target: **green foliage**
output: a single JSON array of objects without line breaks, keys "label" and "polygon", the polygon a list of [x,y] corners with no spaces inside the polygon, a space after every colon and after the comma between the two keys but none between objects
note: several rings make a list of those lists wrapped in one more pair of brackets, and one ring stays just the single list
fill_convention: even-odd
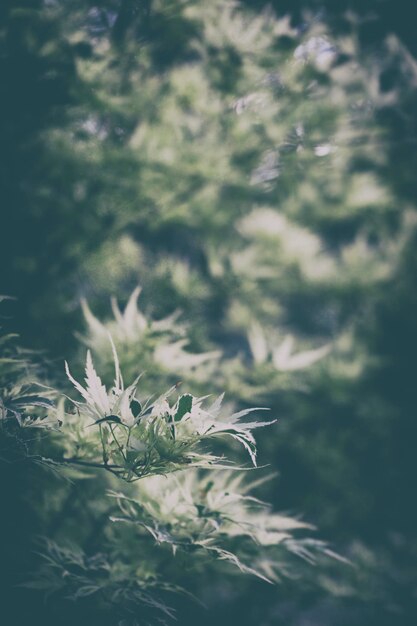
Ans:
[{"label": "green foliage", "polygon": [[[12,374],[4,378],[1,404],[2,436],[23,441],[22,459],[42,464],[66,475],[72,481],[84,481],[90,475],[64,470],[68,466],[79,466],[87,471],[106,470],[115,482],[135,483],[136,490],[111,492],[120,510],[119,516],[111,515],[112,505],[102,516],[102,552],[91,555],[85,552],[76,533],[66,533],[64,545],[46,537],[42,550],[42,561],[33,580],[24,582],[25,588],[42,590],[56,597],[93,601],[98,612],[111,610],[119,620],[132,613],[133,624],[159,623],[160,618],[173,618],[173,611],[158,594],[169,592],[186,592],[174,570],[166,580],[162,575],[159,546],[170,545],[173,559],[178,550],[185,552],[191,567],[207,570],[213,559],[233,565],[242,573],[255,575],[267,582],[277,581],[287,570],[285,554],[297,555],[311,562],[315,552],[331,554],[324,543],[317,540],[295,537],[293,533],[313,528],[294,518],[273,513],[270,507],[249,493],[260,481],[244,484],[242,470],[228,471],[222,457],[199,450],[202,444],[229,437],[243,445],[256,466],[256,444],[251,430],[274,422],[242,421],[249,413],[260,409],[250,408],[225,416],[221,414],[223,394],[203,409],[203,399],[182,393],[174,403],[167,402],[174,388],[153,401],[140,402],[136,396],[138,379],[125,389],[115,346],[109,334],[108,339],[112,347],[115,375],[113,387],[108,391],[95,371],[90,350],[86,353],[85,388],[73,378],[66,363],[66,375],[84,401],[71,400],[76,410],[69,414],[65,409],[65,398],[53,389],[49,393],[57,403],[45,396],[30,394],[20,382],[22,363],[31,370],[31,362],[7,357]],[[123,521],[138,527],[141,557],[129,550],[131,538],[118,530],[105,530],[110,520],[116,527]],[[94,508],[102,507],[106,494],[94,474],[97,488],[90,504]],[[39,436],[29,440],[19,433],[31,426]],[[40,414],[27,413],[28,407],[35,408]],[[206,474],[200,474],[195,468],[206,468]]]},{"label": "green foliage", "polygon": [[179,382],[179,377],[183,376],[192,387],[203,389],[206,379],[219,367],[218,358],[221,354],[219,350],[200,353],[193,353],[186,349],[189,341],[186,335],[186,326],[178,320],[180,312],[176,311],[165,318],[156,321],[148,318],[138,309],[137,300],[141,291],[138,286],[130,296],[123,313],[119,309],[116,300],[112,298],[112,307],[114,318],[106,323],[100,322],[92,313],[86,301],[81,301],[86,325],[86,332],[80,336],[81,341],[92,349],[103,373],[103,379],[109,382],[113,378],[114,358],[109,335],[112,337],[122,369],[127,376],[133,378],[137,375],[138,363],[145,374],[142,383],[151,393],[155,385],[161,387],[164,381],[167,387]]},{"label": "green foliage", "polygon": [[292,517],[272,513],[269,505],[249,494],[254,485],[245,481],[241,473],[219,470],[202,475],[196,472],[187,472],[167,478],[161,476],[141,481],[133,494],[113,493],[121,510],[122,516],[112,518],[115,523],[123,522],[135,525],[140,533],[142,529],[150,533],[158,544],[170,546],[176,555],[177,550],[184,551],[194,558],[196,550],[233,565],[243,572],[253,574],[268,582],[279,581],[280,577],[289,573],[288,556],[297,555],[310,562],[314,561],[314,552],[326,552],[325,544],[317,540],[295,537],[295,533],[312,527]]},{"label": "green foliage", "polygon": [[72,462],[102,464],[106,469],[128,481],[136,480],[148,475],[168,473],[186,467],[208,467],[217,463],[220,459],[212,454],[198,451],[202,444],[217,438],[230,437],[242,444],[249,452],[252,462],[256,466],[256,445],[251,430],[273,422],[243,422],[242,418],[252,411],[260,410],[255,408],[243,410],[226,417],[220,417],[222,395],[206,408],[202,406],[204,398],[196,398],[189,394],[182,395],[171,406],[167,400],[174,390],[173,388],[153,401],[147,399],[142,406],[136,396],[138,379],[125,389],[115,348],[113,343],[115,374],[114,385],[108,392],[94,369],[91,353],[87,351],[85,389],[72,377],[66,363],[66,370],[68,377],[83,398],[83,402],[73,401],[77,411],[71,416],[62,417],[63,426],[62,431],[67,438],[66,452]]},{"label": "green foliage", "polygon": [[[94,602],[102,613],[114,613],[114,606],[118,607],[119,613],[118,617],[125,616],[117,623],[132,626],[139,625],[148,626],[155,624],[166,623],[174,618],[174,611],[161,596],[168,593],[178,593],[182,590],[157,580],[154,575],[142,573],[142,579],[139,575],[138,568],[134,571],[121,561],[110,560],[103,553],[89,557],[79,549],[64,547],[48,540],[42,548],[44,562],[37,573],[36,579],[23,585],[27,588],[42,591],[48,594],[60,595],[77,602],[87,599]],[[139,613],[141,617],[134,617]]]},{"label": "green foliage", "polygon": [[[67,549],[79,555],[92,578],[97,577],[95,555],[103,550],[109,569],[128,564],[128,576],[144,591],[148,581],[184,586],[206,600],[210,611],[179,615],[182,624],[240,622],[242,626],[353,623],[363,626],[415,624],[415,510],[413,494],[416,389],[413,376],[417,336],[415,320],[416,64],[409,48],[393,32],[411,33],[412,21],[394,2],[322,2],[328,12],[316,13],[316,0],[264,3],[257,0],[169,1],[3,0],[0,9],[0,61],[4,90],[0,103],[1,202],[9,218],[2,221],[0,251],[3,291],[19,298],[15,327],[31,347],[48,351],[52,362],[4,342],[4,358],[0,362],[2,459],[7,460],[2,489],[11,503],[5,536],[10,538],[11,588],[30,567],[31,535],[44,531],[61,555],[53,578],[65,587],[66,560],[72,596],[78,585]],[[259,485],[259,497],[273,502],[273,509],[302,510],[358,567],[319,566],[295,584],[283,581],[280,595],[251,576],[229,577],[233,564],[208,559],[207,550],[178,548],[174,559],[169,542],[159,542],[140,523],[181,543],[190,523],[197,542],[209,532],[215,546],[236,555],[243,565],[257,570],[264,548],[247,536],[231,539],[229,522],[206,499],[217,490],[198,492],[207,475],[189,466],[226,464],[221,455],[238,455],[239,442],[255,453],[245,418],[227,427],[229,416],[259,406],[269,406],[279,425],[258,431],[259,456],[281,472],[279,480]],[[194,517],[169,529],[167,520],[149,516],[139,491],[148,483],[168,496],[188,479]],[[48,608],[39,623],[117,623],[120,606],[98,610],[100,591],[67,616]],[[73,338],[74,330],[93,355],[77,398],[61,364],[67,354],[75,381],[83,378],[84,354]],[[221,433],[205,422],[211,404],[200,396],[225,392],[228,403],[215,421]],[[269,549],[278,559],[273,575],[289,571],[291,538]],[[130,523],[108,524],[109,516],[120,516],[115,499],[104,496],[108,490],[119,493],[132,515]],[[272,523],[273,515],[244,496],[240,512],[251,524],[256,510]],[[143,371],[138,387],[124,387],[115,373],[110,334],[127,384]],[[145,568],[137,574],[137,555],[139,543]],[[214,472],[220,489],[230,472]],[[29,620],[23,613],[15,618],[16,626]],[[155,399],[162,393],[160,406],[154,415]],[[166,399],[166,389],[182,384]],[[25,611],[20,595],[14,605]],[[113,316],[106,313],[111,295]]]},{"label": "green foliage", "polygon": [[[31,454],[28,443],[32,439],[37,440],[37,428],[52,430],[58,428],[59,424],[53,413],[56,394],[53,389],[47,387],[39,382],[40,369],[33,359],[34,355],[29,351],[21,349],[16,344],[17,334],[0,334],[0,436],[2,443],[0,457],[2,462],[13,463]],[[32,445],[32,452],[37,446]]]}]

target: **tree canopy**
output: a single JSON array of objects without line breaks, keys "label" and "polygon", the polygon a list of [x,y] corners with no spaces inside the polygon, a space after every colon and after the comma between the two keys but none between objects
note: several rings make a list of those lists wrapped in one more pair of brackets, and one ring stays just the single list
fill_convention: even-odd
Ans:
[{"label": "tree canopy", "polygon": [[[16,300],[2,300],[1,411],[4,567],[8,582],[5,605],[15,626],[32,617],[35,623],[145,624],[177,616],[179,623],[242,624],[412,626],[416,617],[415,405],[414,356],[417,346],[416,301],[416,51],[411,22],[394,2],[298,2],[150,0],[3,0],[0,10],[1,293]],[[275,425],[257,430],[258,464],[280,474],[267,481],[268,469],[238,472],[220,467],[224,456],[245,464],[237,445],[255,462],[254,427],[278,419]],[[206,604],[207,610],[177,592],[181,587]],[[269,407],[268,417],[245,418],[258,408]],[[302,566],[300,556],[318,563],[314,568]],[[140,543],[141,558],[131,557]]]}]

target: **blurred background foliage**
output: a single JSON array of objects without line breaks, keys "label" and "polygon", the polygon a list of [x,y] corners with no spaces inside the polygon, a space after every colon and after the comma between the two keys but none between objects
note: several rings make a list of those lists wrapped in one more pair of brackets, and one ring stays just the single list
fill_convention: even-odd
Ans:
[{"label": "blurred background foliage", "polygon": [[[317,569],[308,577],[274,588],[252,581],[204,588],[208,609],[179,607],[181,623],[315,625],[411,626],[417,619],[416,525],[415,486],[417,303],[416,215],[415,206],[417,72],[415,28],[404,3],[389,0],[280,2],[204,0],[2,0],[0,12],[1,293],[18,298],[3,326],[18,331],[25,346],[41,352],[51,379],[63,375],[63,356],[84,357],[74,333],[95,350],[104,368],[112,356],[100,341],[100,319],[114,336],[128,378],[145,369],[150,389],[181,381],[183,388],[197,393],[226,390],[226,399],[241,407],[270,406],[279,425],[259,435],[260,461],[279,471],[279,478],[261,487],[265,496],[283,511],[302,511],[354,566]],[[48,507],[58,515],[59,505],[44,498],[35,516],[33,500],[51,478],[35,472],[30,481],[24,474],[5,479],[6,500],[14,501],[13,518],[4,524],[19,548],[8,576],[11,589],[30,565],[31,535],[44,533]],[[9,624],[55,620],[57,615],[30,592],[14,591],[8,596],[15,612]],[[95,623],[94,607],[83,613],[73,605],[67,623]],[[82,502],[70,504],[72,518],[81,515]]]}]

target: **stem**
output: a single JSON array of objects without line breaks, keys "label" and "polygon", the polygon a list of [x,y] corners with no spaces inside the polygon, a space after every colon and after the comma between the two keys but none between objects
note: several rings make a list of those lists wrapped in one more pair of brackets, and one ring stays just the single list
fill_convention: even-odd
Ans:
[{"label": "stem", "polygon": [[102,447],[102,451],[103,461],[104,465],[107,465],[108,459],[107,453],[105,447],[103,436],[103,433],[101,423],[99,426],[100,438]]},{"label": "stem", "polygon": [[124,467],[119,465],[110,465],[106,463],[100,463],[85,461],[75,458],[70,458],[68,459],[61,459],[60,462],[70,464],[74,464],[93,468],[106,469],[110,470],[113,469],[124,469]]},{"label": "stem", "polygon": [[124,461],[127,462],[127,460],[124,454],[123,449],[119,443],[117,439],[111,423],[109,423],[109,427],[111,431],[113,438]]}]

